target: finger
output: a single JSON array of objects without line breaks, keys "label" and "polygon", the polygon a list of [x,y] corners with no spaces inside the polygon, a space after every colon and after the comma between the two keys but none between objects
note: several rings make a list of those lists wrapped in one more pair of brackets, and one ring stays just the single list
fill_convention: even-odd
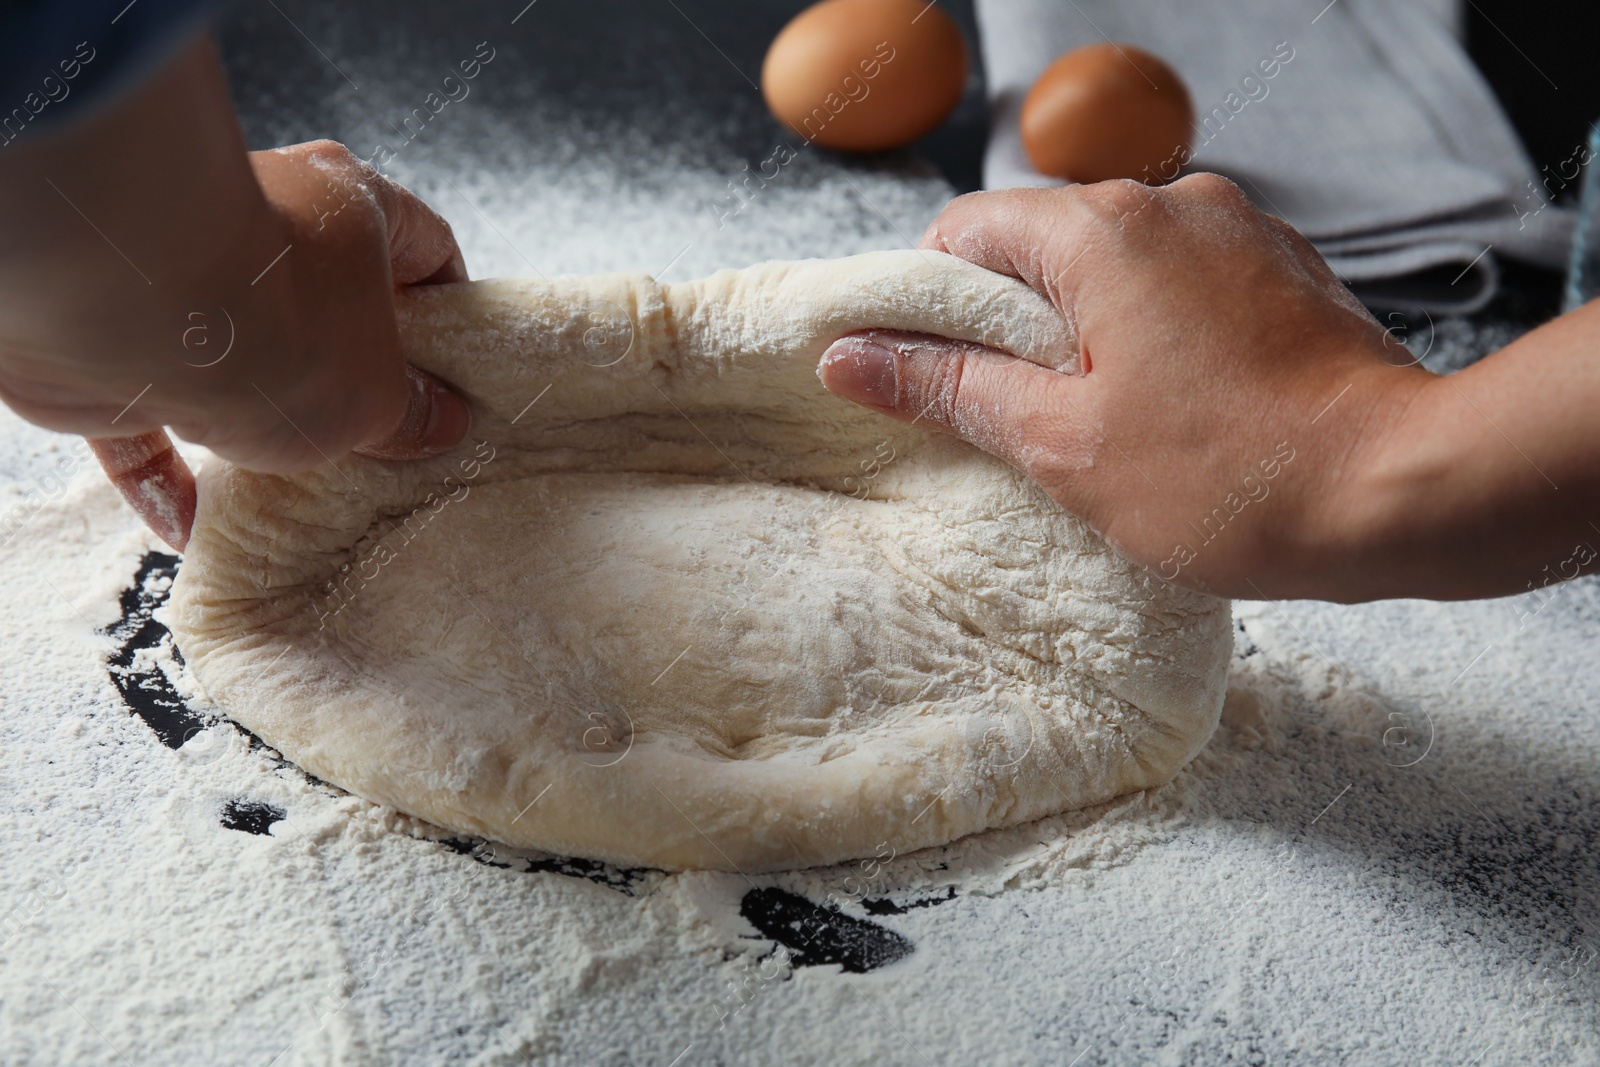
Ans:
[{"label": "finger", "polygon": [[1063,206],[1077,203],[1080,195],[1076,186],[1063,189],[1024,188],[966,194],[951,201],[928,227],[919,241],[920,248],[950,253],[989,270],[1019,278],[1033,288],[1052,297],[1057,276],[1050,253],[1075,237],[1072,216],[1063,211]]},{"label": "finger", "polygon": [[439,379],[408,364],[406,369],[409,391],[407,408],[398,426],[381,440],[358,447],[353,451],[371,458],[390,460],[408,460],[424,458],[452,448],[464,439],[471,425],[470,410],[466,402]]},{"label": "finger", "polygon": [[374,172],[368,182],[387,224],[393,281],[397,286],[466,281],[468,276],[463,257],[447,221],[413,193],[392,180]]},{"label": "finger", "polygon": [[89,439],[89,445],[114,486],[152,531],[176,551],[183,551],[188,541],[196,510],[196,487],[193,474],[164,431],[157,430],[130,437]]},{"label": "finger", "polygon": [[1129,250],[1131,235],[1150,231],[1150,223],[1167,210],[1163,198],[1167,193],[1129,180],[1050,189],[1028,188],[969,194],[951,201],[922,236],[920,247],[952,254],[991,271],[1018,278],[1052,303],[1081,339],[1080,306],[1095,289],[1114,284],[1130,256],[1160,254],[1160,249]]},{"label": "finger", "polygon": [[1070,454],[1084,424],[1080,404],[1073,400],[1073,377],[970,342],[894,331],[868,331],[839,338],[823,355],[817,371],[825,387],[836,394],[905,421],[946,431],[1034,476],[1040,477],[1056,464],[1052,456]]}]

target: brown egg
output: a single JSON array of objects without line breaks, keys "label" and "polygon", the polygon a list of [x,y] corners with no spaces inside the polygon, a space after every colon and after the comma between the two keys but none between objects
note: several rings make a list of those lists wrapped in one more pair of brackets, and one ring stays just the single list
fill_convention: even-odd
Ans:
[{"label": "brown egg", "polygon": [[954,109],[962,94],[968,70],[967,48],[959,30],[946,14],[925,0],[823,0],[797,15],[775,38],[764,60],[761,77],[763,95],[773,114],[804,140],[842,151],[869,152],[900,148],[932,130]]},{"label": "brown egg", "polygon": [[1107,43],[1081,47],[1058,58],[1035,82],[1022,105],[1020,124],[1023,144],[1033,166],[1040,172],[1084,184],[1123,177],[1154,184],[1173,179],[1187,158],[1194,116],[1191,98],[1179,75],[1161,59],[1132,45]]}]

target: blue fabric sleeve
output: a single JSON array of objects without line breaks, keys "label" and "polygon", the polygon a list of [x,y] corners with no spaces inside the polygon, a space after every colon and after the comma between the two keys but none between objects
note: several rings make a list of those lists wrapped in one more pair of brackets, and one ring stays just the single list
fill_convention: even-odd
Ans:
[{"label": "blue fabric sleeve", "polygon": [[0,147],[21,137],[68,123],[120,95],[151,73],[226,3],[221,0],[0,0]]}]

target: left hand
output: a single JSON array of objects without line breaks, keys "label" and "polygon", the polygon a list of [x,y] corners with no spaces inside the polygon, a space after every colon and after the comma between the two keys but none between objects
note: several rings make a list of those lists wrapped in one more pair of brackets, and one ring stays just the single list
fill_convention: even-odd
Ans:
[{"label": "left hand", "polygon": [[[425,457],[460,442],[470,421],[465,403],[436,378],[403,363],[390,293],[401,286],[467,280],[466,268],[448,224],[412,193],[384,177],[336,142],[320,141],[250,154],[251,165],[292,251],[276,267],[282,281],[262,291],[280,303],[254,310],[298,325],[290,352],[235,338],[230,373],[202,382],[186,413],[182,394],[164,396],[164,421],[233,462],[256,469],[287,470],[311,466],[350,450],[374,458],[404,460]],[[180,552],[186,545],[197,502],[194,476],[162,428],[131,436],[91,438],[90,445],[111,481],[157,535]],[[330,199],[330,187],[346,199]]]},{"label": "left hand", "polygon": [[182,549],[196,506],[193,477],[167,439],[165,427],[241,466],[264,471],[299,471],[354,451],[381,458],[409,459],[442,451],[465,437],[468,407],[446,384],[405,365],[393,302],[397,286],[465,280],[466,272],[449,226],[422,202],[332,141],[247,154],[215,53],[207,40],[197,37],[167,65],[120,99],[64,128],[28,137],[0,154],[0,200],[9,210],[0,252],[0,399],[32,423],[86,436],[118,489],[165,541]]}]

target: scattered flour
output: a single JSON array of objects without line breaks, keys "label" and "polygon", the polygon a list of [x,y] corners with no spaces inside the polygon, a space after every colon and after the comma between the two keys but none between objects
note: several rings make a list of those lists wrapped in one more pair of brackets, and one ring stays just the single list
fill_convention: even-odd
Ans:
[{"label": "scattered flour", "polygon": [[[463,841],[310,780],[222,720],[171,750],[123,702],[106,673],[120,596],[151,540],[88,470],[0,558],[0,632],[9,650],[0,679],[0,1054],[7,1063],[184,1061],[225,1063],[514,1062],[698,1062],[922,1062],[1025,1062],[1089,1052],[1081,1062],[1308,1058],[1580,1060],[1596,1056],[1596,771],[1600,733],[1578,697],[1589,667],[1580,635],[1600,622],[1600,596],[1590,582],[1576,583],[1522,629],[1510,605],[1242,605],[1232,691],[1214,741],[1170,786],[1105,806],[908,855],[746,881],[739,874],[620,872]],[[892,933],[914,946],[908,957],[866,974],[804,960],[803,940],[782,948],[740,909],[752,891],[776,888]],[[48,462],[61,446],[6,417],[12,468]],[[166,644],[141,653],[200,713],[208,706]],[[227,828],[224,814],[240,801],[283,813],[262,835]],[[1496,642],[1456,685],[1480,640]]]}]

